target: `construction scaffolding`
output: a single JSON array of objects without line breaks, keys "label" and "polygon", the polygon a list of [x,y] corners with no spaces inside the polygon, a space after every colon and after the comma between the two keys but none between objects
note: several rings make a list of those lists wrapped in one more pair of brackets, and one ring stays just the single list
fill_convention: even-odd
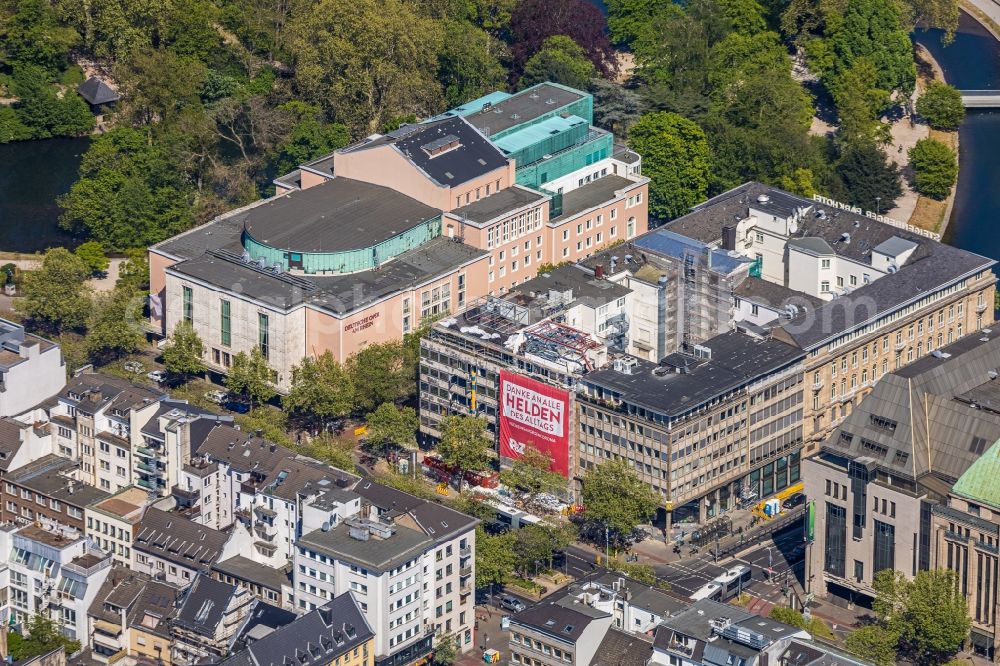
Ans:
[{"label": "construction scaffolding", "polygon": [[566,325],[552,321],[545,321],[524,330],[524,353],[533,355],[564,367],[571,367],[567,364],[576,364],[589,371],[594,369],[594,360],[591,356],[604,349],[602,344],[584,332]]}]

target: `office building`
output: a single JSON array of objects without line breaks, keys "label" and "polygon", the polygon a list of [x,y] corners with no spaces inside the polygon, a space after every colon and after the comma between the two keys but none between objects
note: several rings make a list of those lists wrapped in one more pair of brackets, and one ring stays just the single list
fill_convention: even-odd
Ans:
[{"label": "office building", "polygon": [[[870,393],[823,444],[819,453],[803,462],[804,491],[815,507],[815,529],[806,557],[806,590],[820,596],[833,595],[866,604],[875,596],[872,582],[876,571],[894,569],[911,578],[921,569],[959,565],[954,559],[948,564],[947,547],[952,541],[935,537],[935,526],[947,521],[949,531],[963,535],[974,519],[960,495],[948,501],[952,487],[1000,436],[1000,415],[996,378],[1000,360],[1000,333],[987,329],[963,338],[881,378]],[[984,541],[985,550],[968,549],[969,556],[989,555],[989,543]]]}]

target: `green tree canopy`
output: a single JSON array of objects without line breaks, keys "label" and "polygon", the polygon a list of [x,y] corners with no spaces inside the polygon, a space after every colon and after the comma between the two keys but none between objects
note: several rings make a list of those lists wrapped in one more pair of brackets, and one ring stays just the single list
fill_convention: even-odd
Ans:
[{"label": "green tree canopy", "polygon": [[330,352],[326,351],[318,357],[306,357],[298,364],[293,366],[291,388],[287,396],[283,397],[282,404],[285,409],[300,413],[315,422],[322,422],[328,419],[344,417],[352,412],[355,399],[354,383],[351,375]]},{"label": "green tree canopy", "polygon": [[355,391],[355,409],[363,411],[371,411],[383,403],[392,402],[406,395],[412,385],[413,378],[405,362],[407,357],[406,350],[401,342],[391,342],[371,344],[349,357],[345,365],[350,375]]},{"label": "green tree canopy", "polygon": [[14,67],[12,78],[12,91],[18,99],[14,109],[21,124],[30,130],[31,138],[38,139],[62,136],[79,136],[90,132],[94,125],[94,118],[88,106],[81,97],[73,92],[59,96],[47,70],[37,65],[29,64],[19,64]]},{"label": "green tree canopy", "polygon": [[190,322],[182,321],[175,327],[168,344],[164,347],[162,358],[164,366],[169,372],[185,379],[191,376],[203,373],[205,369],[203,358],[205,351],[204,344]]},{"label": "green tree canopy", "polygon": [[907,656],[916,663],[928,665],[941,664],[957,652],[968,635],[971,625],[967,601],[956,584],[957,575],[954,571],[941,569],[919,571],[911,581],[901,572],[888,569],[876,572],[873,585],[876,594],[873,609],[880,624],[892,635],[898,636]]},{"label": "green tree canopy", "polygon": [[19,661],[42,655],[62,647],[68,656],[80,650],[80,641],[71,639],[64,635],[55,620],[41,613],[35,613],[26,624],[26,637],[10,630],[7,635],[8,653],[13,659]]},{"label": "green tree canopy", "polygon": [[399,407],[389,401],[380,405],[377,409],[366,416],[367,430],[367,444],[383,455],[391,445],[412,448],[416,447],[416,433],[419,426],[419,420],[415,410],[411,407]]},{"label": "green tree canopy", "polygon": [[441,88],[436,76],[444,32],[438,22],[417,13],[412,4],[399,0],[319,0],[299,14],[289,25],[290,49],[294,59],[296,86],[306,100],[320,103],[336,121],[350,125],[360,136],[378,131],[391,117],[409,112],[424,116],[441,108]]},{"label": "green tree canopy", "polygon": [[649,212],[652,217],[665,221],[683,215],[693,206],[707,198],[709,171],[708,146],[705,134],[698,125],[678,115],[666,111],[644,114],[629,132],[628,146],[643,156],[643,173],[651,179],[649,187]]},{"label": "green tree canopy", "polygon": [[156,144],[150,144],[143,132],[127,127],[118,127],[94,139],[82,160],[79,179],[59,202],[63,210],[60,222],[61,227],[86,235],[109,250],[116,251],[149,245],[187,229],[193,222],[191,208],[193,192],[183,173],[177,171]]},{"label": "green tree canopy", "polygon": [[255,403],[260,404],[265,402],[275,395],[275,390],[272,383],[273,379],[273,372],[259,347],[254,347],[249,354],[241,352],[234,356],[225,381],[227,389],[248,399],[252,409]]},{"label": "green tree canopy", "polygon": [[628,130],[640,116],[644,109],[644,103],[641,97],[635,92],[621,85],[602,78],[596,78],[591,81],[590,90],[594,97],[594,121],[596,125],[612,132],[617,136],[624,138],[627,134]]},{"label": "green tree canopy", "polygon": [[580,89],[586,89],[589,83],[597,74],[596,68],[582,47],[566,35],[556,35],[547,38],[539,51],[530,57],[525,64],[520,84],[524,87],[547,81],[553,82]]},{"label": "green tree canopy", "polygon": [[148,292],[149,286],[149,270],[148,253],[145,248],[135,248],[125,251],[126,259],[119,266],[119,275],[116,287],[121,288],[126,287],[139,291]]},{"label": "green tree canopy", "polygon": [[916,112],[924,117],[932,128],[943,130],[956,130],[964,119],[965,113],[960,91],[954,87],[939,81],[931,81],[919,97],[916,104]]},{"label": "green tree canopy", "polygon": [[909,31],[902,21],[900,4],[881,0],[847,0],[842,26],[831,38],[831,50],[833,57],[833,70],[827,74],[838,74],[852,67],[857,59],[866,58],[872,62],[878,74],[875,88],[908,94],[913,90],[916,78],[916,71]]},{"label": "green tree canopy", "polygon": [[130,289],[117,288],[111,291],[99,294],[94,298],[87,326],[87,335],[85,339],[89,355],[93,360],[102,361],[138,351],[145,342],[145,334],[141,323],[143,319],[143,299],[142,295]]},{"label": "green tree canopy", "polygon": [[529,507],[534,505],[538,497],[542,494],[564,493],[567,487],[567,480],[559,474],[551,471],[552,460],[549,456],[532,446],[528,446],[522,456],[514,461],[510,468],[501,472],[500,477],[503,484],[525,495],[525,502]]},{"label": "green tree canopy", "polygon": [[845,145],[874,144],[886,144],[891,141],[890,126],[880,120],[879,114],[887,108],[890,102],[889,92],[877,88],[879,74],[874,64],[870,59],[861,57],[855,60],[851,66],[838,74],[833,76],[829,86],[837,108],[839,119],[838,139]]},{"label": "green tree canopy", "polygon": [[45,69],[49,75],[54,75],[65,69],[69,62],[69,51],[79,40],[79,35],[72,28],[62,25],[53,6],[45,0],[17,0],[14,4],[16,10],[6,21],[0,22],[0,61],[8,66],[35,65]]},{"label": "green tree canopy", "polygon": [[936,199],[945,199],[949,194],[956,181],[958,173],[958,164],[955,154],[949,146],[935,139],[925,138],[919,140],[908,152],[910,164],[913,169],[914,188],[921,194]]},{"label": "green tree canopy", "polygon": [[868,625],[852,631],[846,638],[845,647],[851,652],[863,658],[871,661],[877,666],[894,666],[897,662],[897,648],[899,637],[880,625]]},{"label": "green tree canopy", "polygon": [[326,433],[322,433],[307,443],[300,444],[296,448],[300,453],[347,472],[354,473],[355,465],[353,455],[354,445],[353,441],[339,440]]},{"label": "green tree canopy", "polygon": [[100,244],[94,241],[88,241],[77,247],[74,254],[82,260],[92,274],[106,271],[110,265],[110,261],[105,254]]},{"label": "green tree canopy", "polygon": [[40,268],[26,273],[23,285],[24,298],[17,303],[17,308],[35,325],[47,330],[56,332],[81,328],[85,325],[91,309],[90,292],[85,283],[90,273],[82,260],[64,248],[55,248],[46,252]]},{"label": "green tree canopy", "polygon": [[438,55],[438,78],[444,89],[445,103],[450,107],[454,107],[491,92],[505,88],[507,71],[500,59],[506,55],[506,45],[486,31],[467,21],[444,20],[444,43]]},{"label": "green tree canopy", "polygon": [[640,523],[649,519],[660,504],[660,499],[650,486],[642,481],[631,466],[623,460],[608,460],[586,471],[584,478],[582,495],[585,519],[604,526],[616,533],[620,537],[627,537]]},{"label": "green tree canopy", "polygon": [[898,168],[888,158],[884,151],[875,145],[864,144],[848,147],[836,168],[836,173],[839,178],[843,188],[842,198],[853,205],[872,211],[878,210],[883,212],[891,209],[902,192]]},{"label": "green tree canopy", "polygon": [[517,565],[517,559],[514,552],[515,533],[507,532],[497,535],[492,535],[486,532],[481,525],[476,527],[476,550],[475,583],[477,588],[482,588],[494,584],[501,585],[505,583]]},{"label": "green tree canopy", "polygon": [[297,168],[301,164],[330,153],[339,148],[346,146],[351,138],[347,127],[339,123],[322,123],[320,108],[296,100],[285,104],[281,107],[298,117],[286,139],[279,144],[272,159],[273,171],[280,176]]},{"label": "green tree canopy", "polygon": [[487,467],[491,459],[492,439],[488,433],[485,419],[478,417],[462,415],[450,415],[443,420],[441,426],[441,438],[435,450],[444,462],[457,468],[459,479],[459,488],[462,488],[462,477],[467,470],[480,471]]}]

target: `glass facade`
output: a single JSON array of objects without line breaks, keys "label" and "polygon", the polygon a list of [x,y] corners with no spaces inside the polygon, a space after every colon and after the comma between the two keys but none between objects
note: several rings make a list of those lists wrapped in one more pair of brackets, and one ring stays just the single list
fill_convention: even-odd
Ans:
[{"label": "glass facade", "polygon": [[185,286],[182,287],[183,319],[184,321],[189,323],[193,322],[193,290],[189,287]]},{"label": "glass facade", "polygon": [[873,575],[874,574],[885,569],[895,569],[895,529],[893,525],[873,519],[874,531]]},{"label": "glass facade", "polygon": [[824,570],[833,575],[843,578],[845,574],[846,540],[847,533],[846,526],[846,508],[827,502],[827,514],[825,536],[825,551]]},{"label": "glass facade", "polygon": [[261,353],[265,359],[269,358],[269,318],[267,314],[259,313],[258,315],[259,331],[259,346]]}]

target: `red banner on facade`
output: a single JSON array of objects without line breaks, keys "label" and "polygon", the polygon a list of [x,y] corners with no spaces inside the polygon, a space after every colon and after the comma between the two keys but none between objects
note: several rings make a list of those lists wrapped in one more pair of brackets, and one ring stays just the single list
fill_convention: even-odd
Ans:
[{"label": "red banner on facade", "polygon": [[500,406],[499,423],[500,455],[518,460],[529,446],[534,447],[552,458],[552,470],[568,478],[569,474],[569,397],[568,392],[512,372],[502,370],[500,374]]}]

